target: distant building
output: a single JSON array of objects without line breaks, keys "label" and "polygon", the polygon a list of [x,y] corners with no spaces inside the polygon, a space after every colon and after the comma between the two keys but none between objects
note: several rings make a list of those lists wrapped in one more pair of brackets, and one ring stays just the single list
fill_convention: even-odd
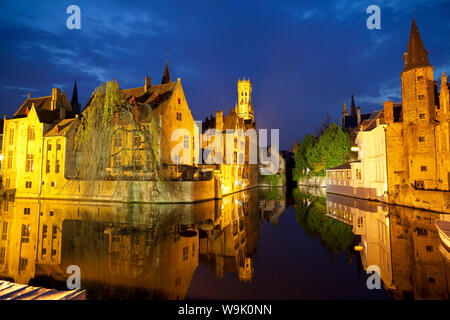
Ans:
[{"label": "distant building", "polygon": [[352,93],[351,102],[351,112],[349,115],[345,101],[343,104],[343,110],[341,114],[341,129],[349,135],[352,145],[354,145],[355,140],[356,136],[360,129],[362,122],[370,117],[371,113],[361,114],[361,110],[359,106],[356,106],[354,96]]}]

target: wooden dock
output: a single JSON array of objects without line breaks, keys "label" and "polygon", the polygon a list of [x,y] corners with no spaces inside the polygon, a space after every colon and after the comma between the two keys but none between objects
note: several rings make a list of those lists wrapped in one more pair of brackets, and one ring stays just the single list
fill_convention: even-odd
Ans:
[{"label": "wooden dock", "polygon": [[86,300],[86,291],[77,289],[68,291],[60,291],[52,289],[48,289],[13,283],[1,280],[0,281],[0,300]]}]

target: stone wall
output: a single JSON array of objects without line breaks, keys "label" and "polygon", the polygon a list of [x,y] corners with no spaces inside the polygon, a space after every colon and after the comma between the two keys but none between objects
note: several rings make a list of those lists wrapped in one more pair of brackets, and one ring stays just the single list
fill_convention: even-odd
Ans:
[{"label": "stone wall", "polygon": [[300,178],[298,182],[298,186],[302,186],[319,187],[326,187],[326,177],[314,176],[316,177],[304,177]]}]

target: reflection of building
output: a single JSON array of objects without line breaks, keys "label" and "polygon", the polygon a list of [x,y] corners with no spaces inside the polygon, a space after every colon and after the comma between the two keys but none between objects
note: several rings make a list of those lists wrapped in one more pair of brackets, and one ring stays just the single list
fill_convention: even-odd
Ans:
[{"label": "reflection of building", "polygon": [[215,228],[201,232],[200,237],[199,258],[201,262],[207,264],[211,269],[216,270],[216,275],[218,279],[222,279],[224,272],[228,272],[237,273],[241,281],[247,282],[253,280],[253,256],[256,252],[257,243],[259,239],[259,221],[257,213],[258,202],[256,196],[255,190],[240,193],[231,196],[225,197],[221,200],[222,214],[221,218],[216,221]]},{"label": "reflection of building", "polygon": [[32,199],[28,200],[3,201],[0,205],[0,278],[14,282],[65,290],[65,282],[69,275],[65,272],[70,264],[80,266],[82,289],[87,289],[87,299],[148,298],[185,299],[193,275],[200,261],[216,269],[219,279],[224,272],[235,272],[242,281],[251,281],[253,276],[253,256],[256,252],[260,224],[258,190],[253,189],[225,197],[221,200],[189,204],[152,205],[148,204],[121,204]]},{"label": "reflection of building", "polygon": [[360,254],[364,269],[371,265],[379,266],[385,288],[397,299],[449,299],[450,285],[450,278],[448,272],[450,265],[450,261],[446,260],[439,251],[440,243],[434,221],[439,218],[439,214],[403,207],[383,205],[379,203],[332,194],[327,194],[327,215],[348,224],[353,227],[353,233],[360,236],[362,249]]}]

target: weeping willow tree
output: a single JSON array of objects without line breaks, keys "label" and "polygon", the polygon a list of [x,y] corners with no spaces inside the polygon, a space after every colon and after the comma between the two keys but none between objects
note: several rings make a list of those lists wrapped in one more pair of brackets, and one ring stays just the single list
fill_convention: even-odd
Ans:
[{"label": "weeping willow tree", "polygon": [[165,187],[163,169],[161,158],[161,148],[166,145],[164,135],[151,105],[139,103],[134,100],[128,100],[116,81],[112,80],[99,86],[94,92],[88,105],[83,112],[80,123],[75,136],[75,149],[77,153],[77,165],[79,178],[86,181],[85,192],[90,193],[95,192],[96,183],[100,181],[156,181],[156,191],[161,192]]}]

